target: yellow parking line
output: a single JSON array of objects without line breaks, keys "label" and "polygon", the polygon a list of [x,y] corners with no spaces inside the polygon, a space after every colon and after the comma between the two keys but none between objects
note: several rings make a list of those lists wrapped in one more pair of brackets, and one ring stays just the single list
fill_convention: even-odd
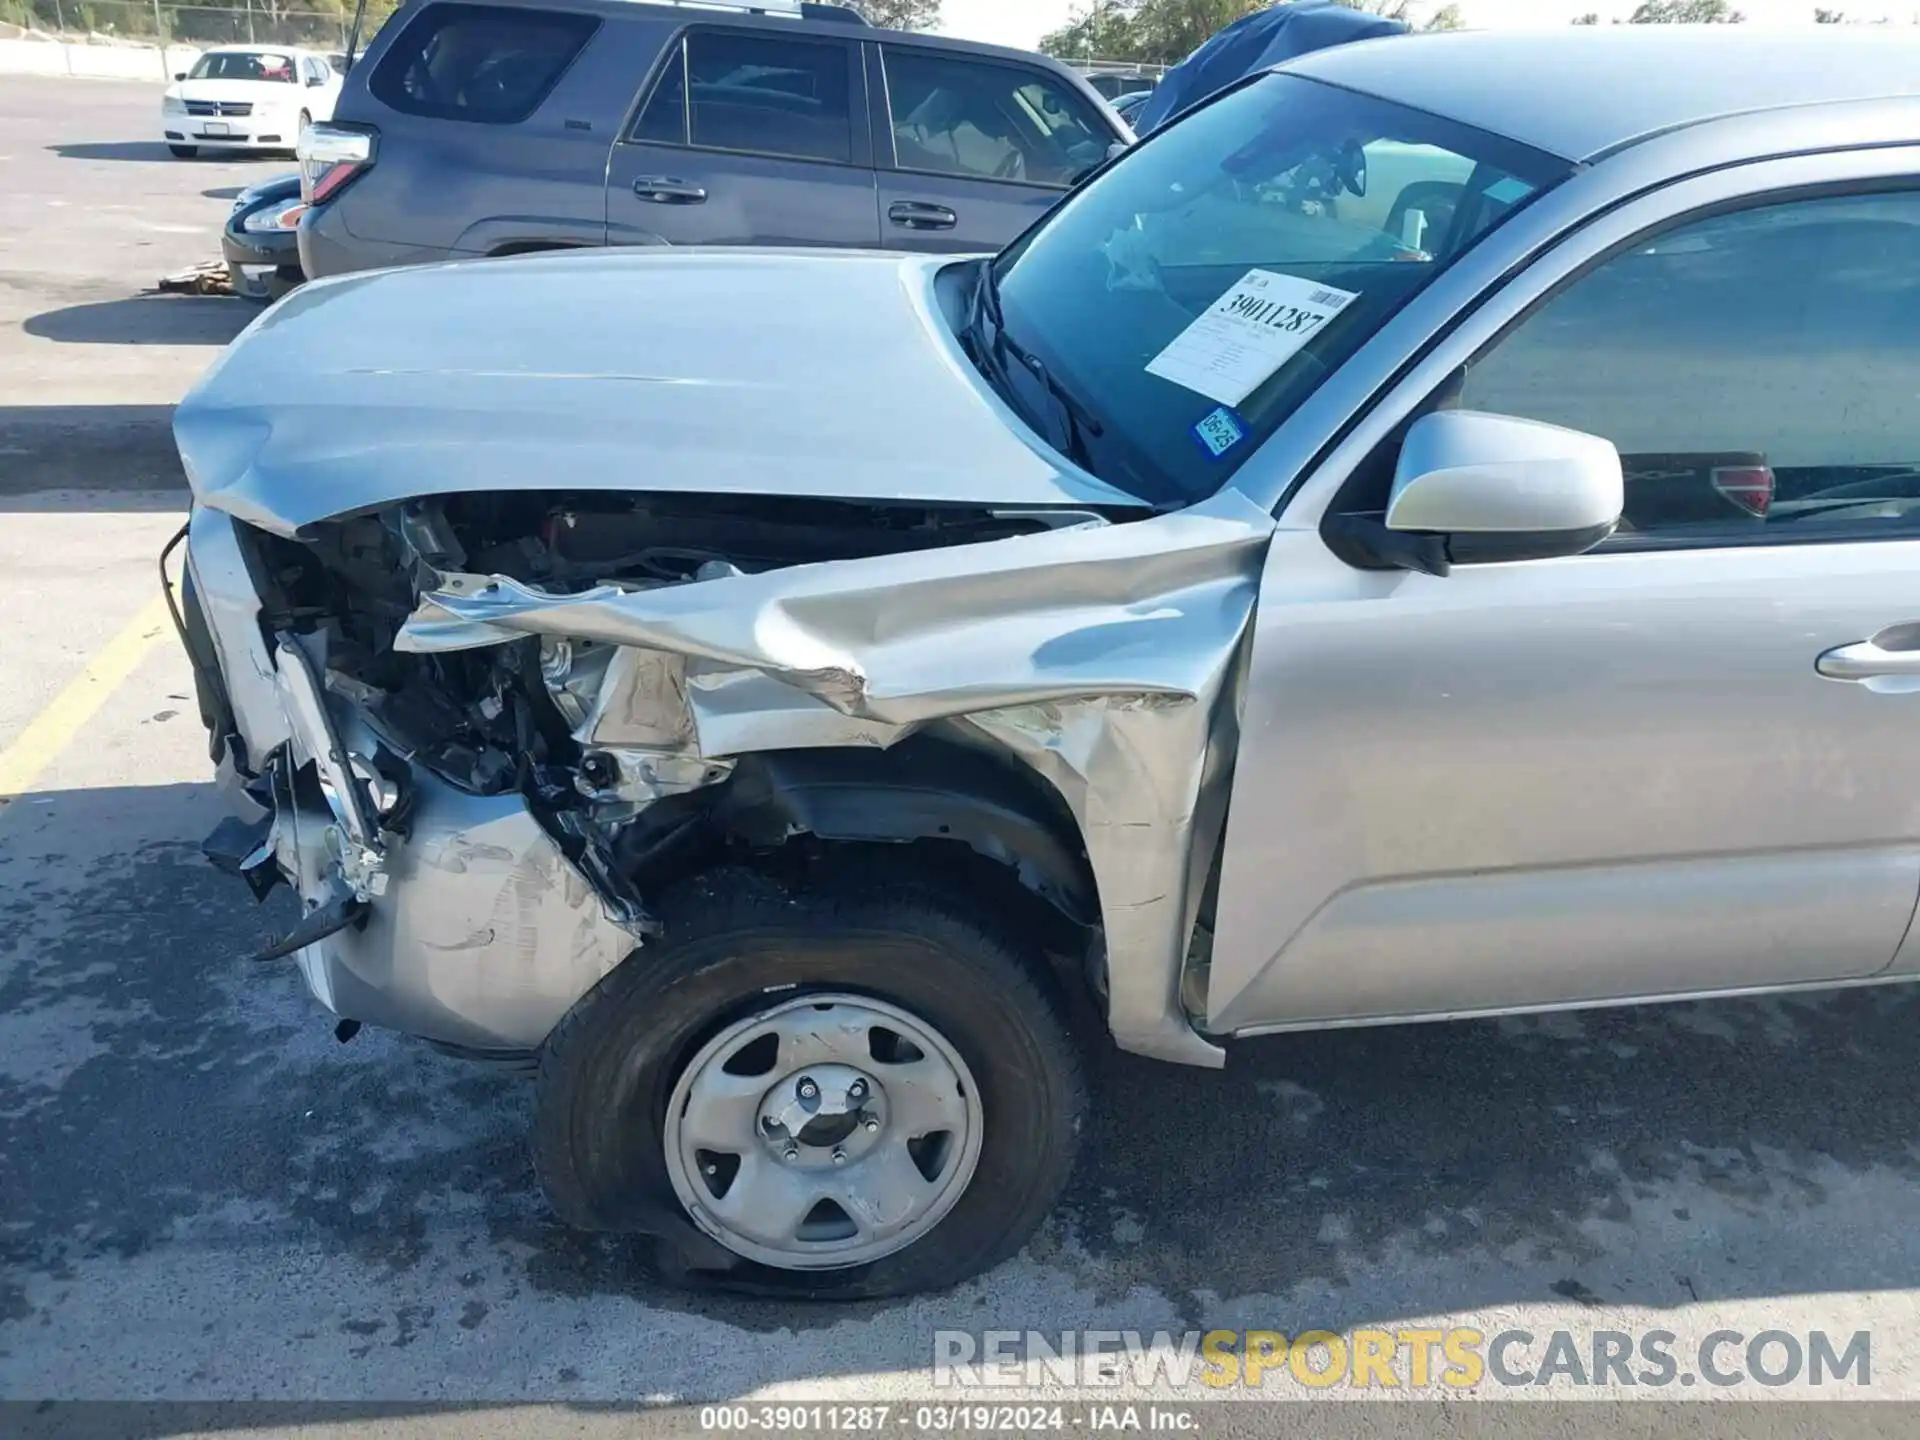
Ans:
[{"label": "yellow parking line", "polygon": [[30,789],[44,771],[133,672],[161,636],[172,631],[163,598],[156,596],[98,652],[80,673],[8,745],[0,749],[0,810]]}]

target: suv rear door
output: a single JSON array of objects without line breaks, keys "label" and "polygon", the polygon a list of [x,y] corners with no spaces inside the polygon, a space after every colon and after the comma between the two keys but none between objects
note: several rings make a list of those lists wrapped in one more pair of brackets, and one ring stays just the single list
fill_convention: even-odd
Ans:
[{"label": "suv rear door", "polygon": [[890,41],[868,45],[874,118],[880,232],[887,248],[957,252],[999,251],[1063,197],[1080,175],[1100,164],[1120,134],[1095,104],[1062,77],[1044,68],[952,50]]},{"label": "suv rear door", "polygon": [[607,173],[606,210],[608,244],[780,245],[873,248],[878,239],[867,100],[859,45],[813,32],[788,35],[770,29],[701,25],[687,29],[658,60],[633,119],[612,150]]}]

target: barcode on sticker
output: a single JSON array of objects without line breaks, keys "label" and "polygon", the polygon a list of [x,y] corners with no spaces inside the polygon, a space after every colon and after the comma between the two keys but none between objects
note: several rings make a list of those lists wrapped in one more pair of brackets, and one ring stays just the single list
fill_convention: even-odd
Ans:
[{"label": "barcode on sticker", "polygon": [[1320,289],[1314,291],[1309,297],[1308,303],[1315,305],[1341,305],[1349,297],[1341,292]]}]

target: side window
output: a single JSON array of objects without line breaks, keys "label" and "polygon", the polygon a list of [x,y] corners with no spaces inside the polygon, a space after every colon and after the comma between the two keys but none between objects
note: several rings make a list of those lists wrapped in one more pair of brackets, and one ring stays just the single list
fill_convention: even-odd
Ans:
[{"label": "side window", "polygon": [[653,90],[635,124],[632,134],[634,140],[652,143],[683,145],[687,143],[687,98],[685,45],[681,42],[675,46],[673,55],[657,80]]},{"label": "side window", "polygon": [[1607,437],[1622,453],[1627,485],[1619,544],[1786,540],[1920,523],[1920,191],[1799,200],[1694,221],[1619,253],[1548,300],[1464,371],[1455,404],[1555,423]]},{"label": "side window", "polygon": [[[683,74],[689,100],[690,143],[695,147],[850,164],[853,146],[850,47],[843,44],[714,31],[694,31],[686,38]],[[676,81],[670,71],[641,117],[643,126],[653,126],[655,104],[670,108],[672,101],[663,97]],[[664,112],[658,123],[665,129],[672,123]]]},{"label": "side window", "polygon": [[435,2],[418,12],[379,63],[368,85],[374,96],[389,107],[407,113],[492,124],[518,123],[532,114],[599,25],[594,17],[566,12]]},{"label": "side window", "polygon": [[937,52],[886,46],[884,58],[896,162],[904,170],[1065,187],[1104,159],[1111,137],[1090,106],[1055,79],[1027,70]]}]

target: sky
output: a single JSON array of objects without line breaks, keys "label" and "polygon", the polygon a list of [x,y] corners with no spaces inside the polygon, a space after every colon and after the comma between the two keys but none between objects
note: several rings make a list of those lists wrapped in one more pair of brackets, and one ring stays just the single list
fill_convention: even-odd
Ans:
[{"label": "sky", "polygon": [[[1030,48],[1042,35],[1064,24],[1076,6],[1072,0],[943,0],[943,28],[948,33],[982,41]],[[1479,28],[1562,26],[1578,15],[1596,10],[1604,21],[1630,14],[1638,0],[1459,0],[1468,26]],[[1733,0],[1754,24],[1812,24],[1813,0]],[[1851,18],[1913,20],[1919,0],[1825,0],[1830,8],[1839,8]]]}]

